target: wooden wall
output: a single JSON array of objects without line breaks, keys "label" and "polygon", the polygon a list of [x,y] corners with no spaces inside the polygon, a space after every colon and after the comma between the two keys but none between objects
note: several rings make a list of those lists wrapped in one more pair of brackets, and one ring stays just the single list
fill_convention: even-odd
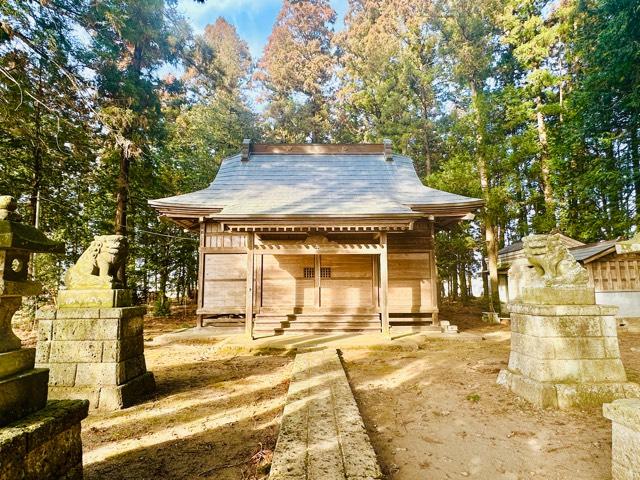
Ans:
[{"label": "wooden wall", "polygon": [[588,270],[591,282],[597,292],[626,291],[640,291],[640,256],[632,254],[619,255],[615,253],[612,253],[584,265]]},{"label": "wooden wall", "polygon": [[304,267],[314,267],[314,256],[290,255],[262,255],[257,259],[258,263],[262,258],[262,283],[261,306],[269,308],[280,308],[284,310],[314,305],[314,278],[304,279]]},{"label": "wooden wall", "polygon": [[432,276],[432,252],[425,252],[421,253],[389,253],[389,291],[388,295],[390,313],[412,313],[431,312],[435,306],[435,286]]},{"label": "wooden wall", "polygon": [[[377,311],[379,304],[379,255],[256,255],[255,268],[256,311],[313,310],[320,306],[321,311]],[[391,314],[429,313],[437,311],[437,278],[435,266],[431,225],[417,225],[417,231],[388,234],[389,309]],[[246,233],[218,232],[218,224],[205,224],[201,230],[200,268],[201,274],[200,314],[244,313],[246,285]],[[337,234],[329,236],[331,241],[342,243],[370,243],[375,241],[372,234]],[[304,268],[331,268],[331,278],[304,278]]]},{"label": "wooden wall", "polygon": [[389,251],[388,255],[389,269],[389,306],[390,314],[415,313],[427,313],[437,311],[437,277],[435,261],[432,224],[425,222],[417,222],[414,231],[403,233],[392,233],[388,234]]},{"label": "wooden wall", "polygon": [[201,308],[211,313],[224,312],[234,313],[244,311],[245,307],[246,272],[246,254],[234,253],[224,254],[204,254],[203,292]]},{"label": "wooden wall", "polygon": [[202,293],[199,297],[199,313],[215,314],[238,313],[244,313],[245,309],[246,274],[246,234],[239,234],[223,233],[218,231],[218,224],[209,223],[201,225],[200,272],[200,289]]},{"label": "wooden wall", "polygon": [[369,309],[374,307],[373,283],[374,259],[372,255],[321,255],[320,260],[321,267],[331,267],[331,278],[320,278],[321,291],[320,295],[321,307],[332,309],[343,307],[351,309]]}]

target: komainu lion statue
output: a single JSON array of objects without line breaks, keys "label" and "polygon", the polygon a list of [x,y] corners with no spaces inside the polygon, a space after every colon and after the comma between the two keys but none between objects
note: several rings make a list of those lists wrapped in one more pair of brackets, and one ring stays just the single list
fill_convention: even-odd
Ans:
[{"label": "komainu lion statue", "polygon": [[65,286],[69,289],[119,288],[117,273],[126,257],[126,238],[122,235],[104,235],[95,237],[91,244],[78,260],[68,271],[65,276]]},{"label": "komainu lion statue", "polygon": [[534,267],[535,274],[529,279],[548,287],[577,286],[586,286],[589,280],[587,271],[581,266],[569,252],[567,248],[560,240],[560,235],[540,234],[542,235],[529,235],[523,239],[525,254],[529,263]]}]

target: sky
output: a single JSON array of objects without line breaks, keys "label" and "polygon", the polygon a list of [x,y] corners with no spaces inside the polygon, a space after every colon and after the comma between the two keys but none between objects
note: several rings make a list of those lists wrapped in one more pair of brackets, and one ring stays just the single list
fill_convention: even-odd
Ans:
[{"label": "sky", "polygon": [[[189,0],[179,0],[178,7],[185,15],[192,25],[195,33],[202,33],[206,25],[214,23],[217,18],[221,16],[235,26],[240,36],[248,43],[253,59],[258,60],[261,56],[274,23],[282,4],[282,0],[207,0],[204,4]],[[348,0],[329,0],[338,16],[337,29],[341,28],[343,15],[346,13]]]}]

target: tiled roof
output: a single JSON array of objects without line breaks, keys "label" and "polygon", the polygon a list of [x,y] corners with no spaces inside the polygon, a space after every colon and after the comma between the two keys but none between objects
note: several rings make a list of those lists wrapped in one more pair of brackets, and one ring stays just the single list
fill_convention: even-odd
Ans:
[{"label": "tiled roof", "polygon": [[165,208],[190,209],[215,212],[218,217],[251,216],[310,215],[325,216],[354,216],[399,215],[416,213],[411,207],[419,209],[461,207],[471,211],[483,204],[480,200],[449,193],[424,186],[416,174],[411,158],[395,154],[392,160],[386,160],[384,154],[269,154],[251,155],[247,161],[242,161],[240,154],[224,160],[214,180],[207,189],[187,194],[150,201],[151,206],[161,211]]},{"label": "tiled roof", "polygon": [[[586,245],[578,246],[569,248],[569,251],[577,261],[582,262],[607,250],[615,247],[616,240],[602,241]],[[503,255],[509,253],[519,251],[523,249],[522,241],[518,241],[500,250],[498,255]]]},{"label": "tiled roof", "polygon": [[591,258],[606,251],[606,250],[615,248],[616,239],[613,240],[603,241],[582,246],[576,247],[569,249],[570,253],[574,256],[577,261],[582,262]]},{"label": "tiled roof", "polygon": [[517,241],[499,250],[498,254],[501,255],[521,250],[523,247],[523,242],[521,241]]}]

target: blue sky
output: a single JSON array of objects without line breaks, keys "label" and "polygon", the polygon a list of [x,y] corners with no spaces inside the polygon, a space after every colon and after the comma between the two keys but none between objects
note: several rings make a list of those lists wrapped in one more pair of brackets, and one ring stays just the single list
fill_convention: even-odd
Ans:
[{"label": "blue sky", "polygon": [[[282,0],[208,0],[203,4],[190,0],[179,0],[178,7],[190,21],[195,32],[201,33],[206,25],[214,22],[220,16],[224,17],[227,21],[235,26],[239,34],[249,45],[252,56],[255,60],[259,59],[265,46],[275,20],[282,4]],[[337,29],[342,26],[342,19],[347,9],[347,0],[329,0],[338,15]]]}]

